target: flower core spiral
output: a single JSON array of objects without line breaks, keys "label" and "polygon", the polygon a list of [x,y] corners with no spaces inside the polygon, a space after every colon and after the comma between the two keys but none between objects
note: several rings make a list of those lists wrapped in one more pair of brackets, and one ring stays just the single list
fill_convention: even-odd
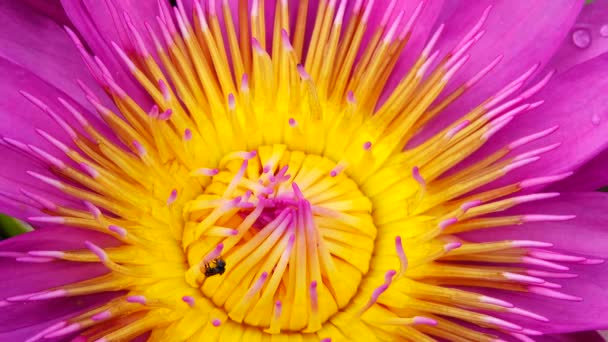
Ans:
[{"label": "flower core spiral", "polygon": [[[522,203],[556,197],[556,193],[530,193],[531,189],[567,177],[569,173],[526,179],[502,186],[494,182],[514,170],[535,162],[556,144],[521,153],[521,148],[556,131],[556,126],[516,140],[482,158],[469,158],[515,117],[543,104],[529,101],[548,81],[551,73],[530,84],[537,64],[453,123],[420,143],[412,143],[424,127],[497,66],[501,55],[450,93],[446,87],[469,59],[469,50],[482,36],[489,7],[448,52],[435,48],[445,27],[441,24],[420,49],[409,45],[429,3],[423,1],[410,8],[396,8],[396,2],[321,0],[314,12],[308,1],[277,1],[274,9],[260,0],[235,2],[194,1],[191,14],[181,2],[174,8],[159,0],[159,16],[139,25],[113,1],[107,1],[123,40],[112,43],[116,55],[147,95],[142,99],[123,85],[124,78],[112,74],[101,59],[90,54],[74,33],[67,29],[88,68],[112,101],[103,99],[81,84],[95,115],[75,103],[60,98],[57,109],[23,90],[23,94],[65,129],[65,137],[54,136],[41,127],[36,131],[58,150],[49,151],[5,137],[3,142],[44,163],[48,173],[29,171],[29,175],[72,200],[59,203],[46,195],[23,191],[29,203],[40,211],[30,222],[91,230],[104,237],[84,242],[81,250],[32,250],[16,260],[41,263],[65,261],[103,265],[103,276],[4,299],[7,304],[109,292],[116,296],[108,302],[50,326],[29,340],[78,335],[83,341],[124,341],[149,332],[150,341],[432,341],[436,338],[454,341],[495,341],[506,334],[523,340],[539,333],[517,322],[548,319],[500,299],[477,293],[474,289],[496,289],[575,302],[578,298],[559,291],[559,284],[547,280],[573,277],[564,264],[601,262],[550,250],[550,242],[524,240],[469,242],[458,233],[529,222],[569,220],[571,215],[504,215],[500,212]],[[397,66],[403,56],[414,57],[408,72],[400,75]],[[371,25],[373,10],[383,14]]]}]

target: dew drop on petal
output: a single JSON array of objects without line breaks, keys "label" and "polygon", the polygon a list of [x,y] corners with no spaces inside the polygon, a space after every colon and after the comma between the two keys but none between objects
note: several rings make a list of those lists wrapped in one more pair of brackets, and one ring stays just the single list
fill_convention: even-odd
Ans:
[{"label": "dew drop on petal", "polygon": [[588,29],[576,29],[572,34],[572,40],[574,44],[578,47],[582,49],[588,48],[590,46],[591,42],[591,35]]},{"label": "dew drop on petal", "polygon": [[595,124],[596,126],[600,124],[600,119],[599,115],[595,114],[594,114],[591,119],[591,120],[594,126]]},{"label": "dew drop on petal", "polygon": [[603,37],[608,37],[608,24],[603,24],[605,25],[602,25],[599,31],[600,35]]}]

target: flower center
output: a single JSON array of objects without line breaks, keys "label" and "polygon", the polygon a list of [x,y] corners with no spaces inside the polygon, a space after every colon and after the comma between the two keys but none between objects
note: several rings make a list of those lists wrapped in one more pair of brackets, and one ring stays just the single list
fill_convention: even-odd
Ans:
[{"label": "flower center", "polygon": [[[201,289],[204,296],[223,309],[231,320],[266,329],[269,333],[277,333],[281,330],[313,332],[321,330],[321,324],[349,304],[369,269],[377,230],[372,219],[372,203],[359,189],[356,183],[345,174],[329,158],[297,151],[288,151],[285,145],[260,146],[256,152],[238,152],[227,155],[221,162],[219,170],[200,170],[199,174],[214,175],[202,194],[186,204],[184,211],[188,219],[184,232],[183,246],[187,253],[190,268],[186,277],[190,284]],[[225,262],[225,274],[216,276],[204,273],[220,259]],[[264,314],[274,312],[273,316]]]}]

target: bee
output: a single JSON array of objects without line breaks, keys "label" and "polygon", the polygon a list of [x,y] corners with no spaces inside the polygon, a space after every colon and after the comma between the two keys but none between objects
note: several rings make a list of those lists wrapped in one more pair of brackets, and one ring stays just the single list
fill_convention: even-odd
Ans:
[{"label": "bee", "polygon": [[226,264],[225,260],[221,259],[222,258],[218,258],[212,261],[212,263],[216,265],[212,267],[211,267],[210,263],[205,264],[205,276],[208,277],[218,274],[221,275],[225,272],[225,268]]}]

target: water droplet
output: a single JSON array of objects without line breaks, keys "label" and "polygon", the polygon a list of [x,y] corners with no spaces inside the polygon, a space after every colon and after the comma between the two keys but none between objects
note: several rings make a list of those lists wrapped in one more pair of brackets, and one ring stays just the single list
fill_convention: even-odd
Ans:
[{"label": "water droplet", "polygon": [[601,26],[600,31],[599,31],[601,36],[604,37],[608,37],[608,24],[603,24],[605,25]]},{"label": "water droplet", "polygon": [[583,49],[588,48],[591,43],[591,35],[588,29],[576,29],[572,34],[572,40],[574,44],[575,45],[580,48]]},{"label": "water droplet", "polygon": [[592,123],[597,126],[598,125],[600,124],[600,119],[599,115],[595,114],[594,114],[591,119]]}]

